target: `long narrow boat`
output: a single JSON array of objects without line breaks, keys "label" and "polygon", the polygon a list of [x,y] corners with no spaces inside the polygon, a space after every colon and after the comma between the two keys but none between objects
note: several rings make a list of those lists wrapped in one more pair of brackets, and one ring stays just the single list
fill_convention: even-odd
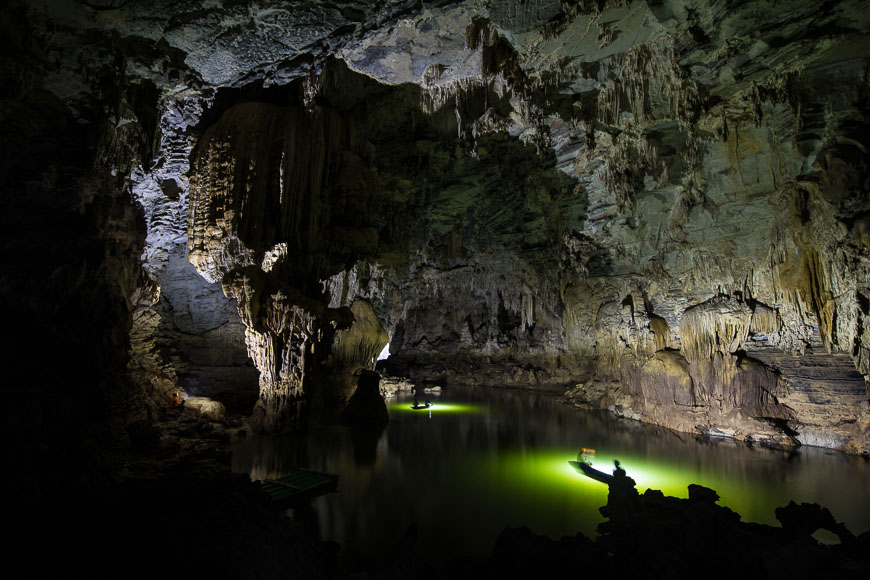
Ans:
[{"label": "long narrow boat", "polygon": [[280,504],[293,504],[307,501],[323,494],[337,491],[339,476],[305,469],[301,469],[278,479],[270,480],[264,480],[260,482],[261,487],[270,497],[273,503]]},{"label": "long narrow boat", "polygon": [[417,410],[430,408],[432,405],[432,403],[426,403],[424,404],[419,404],[413,405],[412,404],[411,409]]},{"label": "long narrow boat", "polygon": [[598,481],[609,485],[614,480],[614,476],[596,469],[587,463],[570,460],[568,463],[579,473]]}]

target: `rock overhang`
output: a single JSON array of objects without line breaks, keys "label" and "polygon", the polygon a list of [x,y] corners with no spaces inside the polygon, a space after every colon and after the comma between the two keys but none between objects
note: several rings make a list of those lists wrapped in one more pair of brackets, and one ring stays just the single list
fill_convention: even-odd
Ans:
[{"label": "rock overhang", "polygon": [[[370,299],[388,328],[402,323],[408,343],[438,345],[432,351],[450,357],[450,344],[538,349],[580,359],[588,353],[602,369],[624,358],[641,369],[657,334],[643,318],[621,318],[617,306],[630,294],[649,313],[645,320],[666,319],[676,341],[685,311],[714,297],[739,295],[744,305],[759,303],[777,310],[784,327],[771,341],[797,349],[822,343],[838,352],[851,352],[865,375],[866,255],[852,237],[867,210],[860,169],[846,149],[862,150],[849,128],[862,114],[860,96],[866,84],[860,64],[867,51],[867,17],[859,2],[827,3],[819,13],[813,2],[687,6],[682,2],[390,2],[347,5],[283,2],[264,4],[175,2],[147,8],[139,4],[52,2],[61,30],[53,37],[58,47],[65,30],[79,30],[88,40],[107,32],[119,39],[128,82],[150,82],[161,90],[165,138],[180,110],[195,116],[216,103],[215,90],[302,83],[332,54],[383,85],[415,84],[444,121],[426,155],[445,143],[468,144],[461,155],[439,153],[457,177],[430,183],[439,195],[418,191],[420,173],[384,180],[398,209],[417,202],[416,226],[425,226],[425,234],[407,232],[407,224],[390,226],[395,240],[416,239],[391,246],[390,269],[367,265],[383,277],[360,278],[342,294]],[[512,183],[514,214],[480,212],[482,178],[474,176],[496,157],[512,159],[498,136],[507,134],[531,144],[575,182],[577,202],[554,202],[552,192],[566,186],[554,178],[542,187]],[[463,306],[444,329],[417,307],[389,307],[400,296],[420,295],[447,309],[470,292],[486,306]],[[75,106],[94,84],[68,82],[69,54],[47,85]],[[187,199],[186,170],[182,164],[159,174],[157,184],[171,178],[182,189],[166,203]],[[185,138],[163,140],[163,159],[188,155],[193,144]],[[476,227],[492,218],[499,244],[486,244]],[[578,329],[571,326],[587,318],[577,307],[607,314]],[[108,59],[101,47],[86,53],[100,56],[90,65]],[[573,212],[570,228],[555,218]],[[483,157],[478,170],[463,159]],[[411,311],[420,328],[409,331]],[[391,165],[382,155],[374,169]],[[791,219],[794,206],[804,223]],[[832,172],[853,177],[835,180]]]}]

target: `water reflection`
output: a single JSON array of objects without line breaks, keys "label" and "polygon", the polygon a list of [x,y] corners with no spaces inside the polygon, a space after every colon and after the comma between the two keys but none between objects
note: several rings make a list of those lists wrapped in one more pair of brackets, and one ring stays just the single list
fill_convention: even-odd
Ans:
[{"label": "water reflection", "polygon": [[[641,492],[649,486],[679,497],[686,497],[688,483],[699,483],[717,490],[722,503],[742,514],[744,521],[776,524],[774,508],[794,501],[821,503],[856,534],[870,529],[870,466],[867,461],[821,449],[805,448],[789,453],[724,441],[709,441],[595,413],[581,413],[554,400],[550,395],[512,390],[453,389],[427,410],[410,410],[411,400],[401,400],[390,408],[391,421],[384,432],[357,431],[326,420],[313,422],[307,437],[253,437],[237,446],[233,454],[234,469],[257,479],[276,478],[302,467],[340,474],[339,492],[313,500],[312,506],[322,538],[338,541],[346,553],[389,554],[412,525],[416,525],[420,550],[444,554],[488,555],[495,537],[504,526],[528,525],[533,531],[556,538],[581,531],[591,537],[602,518],[597,509],[606,502],[607,486],[578,475],[568,464],[580,447],[594,448],[602,469],[610,469],[612,459],[618,458]],[[438,412],[450,403],[463,411]]]}]

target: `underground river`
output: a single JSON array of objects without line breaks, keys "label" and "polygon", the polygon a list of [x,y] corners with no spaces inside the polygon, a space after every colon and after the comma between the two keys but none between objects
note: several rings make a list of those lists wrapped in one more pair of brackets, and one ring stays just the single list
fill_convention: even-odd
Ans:
[{"label": "underground river", "polygon": [[339,492],[315,498],[309,509],[293,515],[318,531],[321,539],[337,541],[345,555],[389,556],[412,525],[417,529],[416,552],[445,556],[489,556],[497,534],[506,526],[527,525],[532,531],[556,539],[579,532],[594,538],[597,524],[603,520],[597,509],[606,503],[607,486],[576,473],[568,464],[582,447],[596,449],[595,466],[610,473],[613,459],[618,459],[641,493],[648,488],[660,489],[667,495],[685,498],[690,482],[716,489],[722,504],[741,514],[744,521],[778,525],[773,510],[789,501],[819,503],[856,534],[870,530],[870,461],[825,449],[804,447],[788,452],[727,441],[716,441],[680,434],[595,412],[580,411],[557,401],[551,394],[522,391],[451,387],[440,396],[431,396],[432,409],[412,411],[410,398],[388,399],[390,423],[382,433],[363,433],[329,420],[313,418],[307,436],[251,436],[233,447],[233,469],[257,479],[275,479],[303,467],[339,475]]}]

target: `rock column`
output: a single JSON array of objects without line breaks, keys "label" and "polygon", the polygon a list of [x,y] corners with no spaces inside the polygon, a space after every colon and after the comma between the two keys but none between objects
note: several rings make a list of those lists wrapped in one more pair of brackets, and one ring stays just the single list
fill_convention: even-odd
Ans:
[{"label": "rock column", "polygon": [[341,270],[346,261],[377,246],[377,232],[368,225],[366,210],[376,183],[362,158],[355,151],[361,151],[348,116],[326,107],[309,110],[297,105],[282,106],[250,102],[233,106],[201,136],[192,164],[189,257],[201,275],[213,282],[222,281],[224,294],[235,299],[245,328],[248,353],[259,372],[259,396],[252,418],[255,430],[277,433],[300,429],[320,364],[328,354],[335,331],[348,327],[353,318],[346,309],[330,309],[320,281]]}]

